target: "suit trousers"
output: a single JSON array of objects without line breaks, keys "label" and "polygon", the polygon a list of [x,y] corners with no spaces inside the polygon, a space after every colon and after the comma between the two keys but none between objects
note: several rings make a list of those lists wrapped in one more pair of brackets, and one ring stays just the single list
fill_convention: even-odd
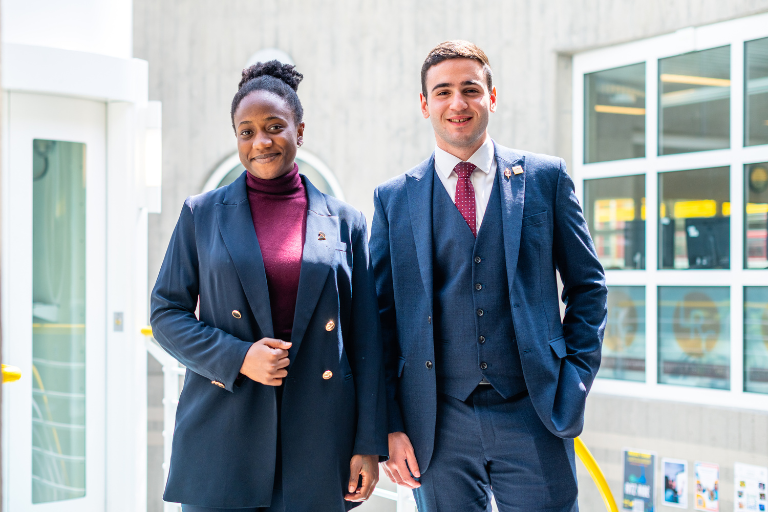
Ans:
[{"label": "suit trousers", "polygon": [[527,392],[505,399],[490,385],[479,385],[467,400],[462,401],[438,392],[436,431],[434,452],[429,466],[419,479],[422,487],[413,490],[419,512],[492,512],[491,496],[495,497],[499,512],[534,512],[539,511],[578,512],[575,456],[573,440],[559,438],[548,431],[538,417]]}]

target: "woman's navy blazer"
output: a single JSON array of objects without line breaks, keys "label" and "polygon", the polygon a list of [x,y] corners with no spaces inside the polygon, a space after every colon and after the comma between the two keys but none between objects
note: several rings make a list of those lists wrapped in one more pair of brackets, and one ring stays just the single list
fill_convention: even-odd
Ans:
[{"label": "woman's navy blazer", "polygon": [[[150,299],[153,334],[162,347],[187,367],[185,384],[178,405],[171,463],[164,500],[206,507],[236,508],[269,506],[273,490],[278,426],[275,388],[260,384],[238,373],[251,343],[274,335],[265,270],[248,203],[245,172],[229,186],[186,199]],[[357,505],[343,500],[349,480],[349,465],[352,454],[387,455],[386,406],[377,304],[364,216],[352,207],[317,190],[305,176],[301,176],[308,194],[308,210],[297,300],[281,409],[282,479],[286,511],[344,511]],[[194,315],[199,300],[199,319]]]}]

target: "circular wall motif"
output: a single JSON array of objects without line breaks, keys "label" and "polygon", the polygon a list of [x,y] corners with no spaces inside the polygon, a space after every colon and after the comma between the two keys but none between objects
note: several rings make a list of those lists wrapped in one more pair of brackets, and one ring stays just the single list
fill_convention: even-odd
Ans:
[{"label": "circular wall motif", "polygon": [[622,352],[628,348],[633,342],[638,329],[638,319],[637,310],[631,297],[621,290],[612,290],[608,295],[608,319],[604,337],[604,345],[610,350],[616,352]]},{"label": "circular wall motif", "polygon": [[713,349],[717,342],[721,331],[721,318],[716,304],[709,296],[701,292],[689,292],[684,297],[675,307],[673,319],[673,330],[677,343],[684,352],[691,357],[700,358],[704,356]]}]

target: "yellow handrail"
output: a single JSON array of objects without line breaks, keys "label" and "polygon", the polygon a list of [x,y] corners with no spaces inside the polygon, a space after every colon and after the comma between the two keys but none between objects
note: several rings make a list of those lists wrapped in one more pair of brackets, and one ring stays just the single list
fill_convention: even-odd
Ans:
[{"label": "yellow handrail", "polygon": [[3,383],[18,381],[21,377],[21,371],[18,367],[2,364],[2,371]]},{"label": "yellow handrail", "polygon": [[[597,486],[606,507],[609,512],[619,512],[611,491],[599,466],[591,453],[581,439],[578,437],[574,439],[575,453],[585,466],[593,480]],[[153,331],[150,325],[141,329],[141,334],[147,336],[152,336]]]},{"label": "yellow handrail", "polygon": [[618,508],[614,499],[611,491],[600,468],[591,453],[581,439],[578,437],[574,439],[575,453],[585,466],[597,486],[606,507],[609,512],[618,512]]}]

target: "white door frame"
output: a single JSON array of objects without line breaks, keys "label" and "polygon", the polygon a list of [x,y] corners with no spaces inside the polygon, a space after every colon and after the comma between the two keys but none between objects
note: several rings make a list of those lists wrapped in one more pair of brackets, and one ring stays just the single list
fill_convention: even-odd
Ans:
[{"label": "white door frame", "polygon": [[[43,512],[103,511],[105,502],[105,397],[106,311],[106,102],[15,92],[7,92],[3,97],[5,102],[2,203],[3,211],[3,298],[4,360],[22,368],[22,380],[4,390],[3,413],[5,421],[3,431],[4,506],[6,510],[31,510]],[[31,477],[32,447],[32,249],[32,139],[44,139],[77,142],[86,144],[86,460],[86,494],[84,498],[32,505]]]}]

